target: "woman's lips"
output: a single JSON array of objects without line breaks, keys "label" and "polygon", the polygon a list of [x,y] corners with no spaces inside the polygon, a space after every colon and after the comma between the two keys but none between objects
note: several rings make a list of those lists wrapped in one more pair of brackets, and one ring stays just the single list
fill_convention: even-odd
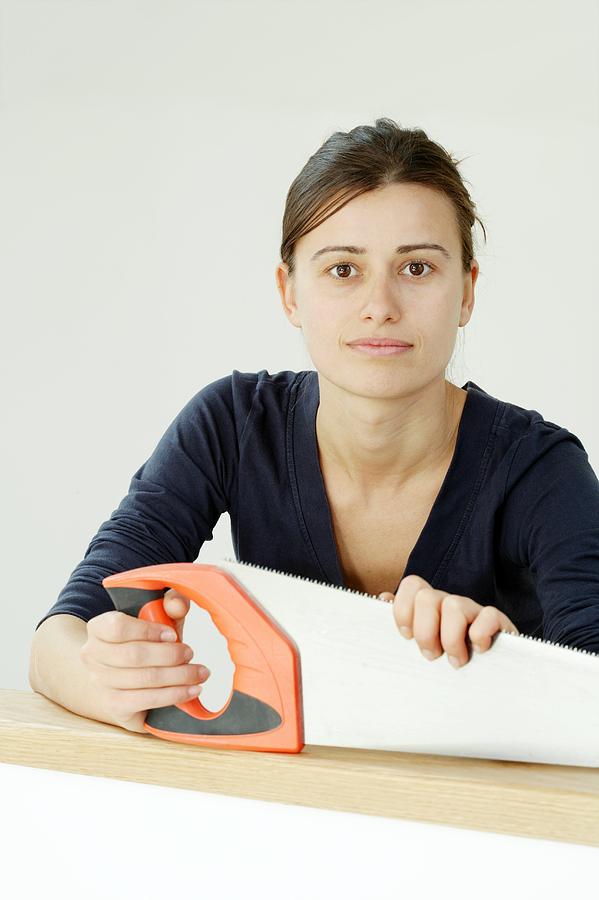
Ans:
[{"label": "woman's lips", "polygon": [[383,356],[398,355],[412,349],[413,346],[369,344],[362,343],[360,344],[350,344],[351,349],[367,355],[376,356]]}]

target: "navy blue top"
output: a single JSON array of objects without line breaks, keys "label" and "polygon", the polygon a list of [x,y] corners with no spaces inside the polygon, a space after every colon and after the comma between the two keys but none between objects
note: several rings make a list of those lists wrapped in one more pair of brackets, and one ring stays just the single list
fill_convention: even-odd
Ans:
[{"label": "navy blue top", "polygon": [[[235,559],[345,587],[336,547],[332,519],[319,462],[315,423],[319,399],[318,374],[313,370],[269,372],[265,369],[247,374],[237,370],[205,386],[190,399],[168,427],[150,457],[133,475],[127,495],[101,526],[52,607],[36,627],[50,615],[67,612],[86,621],[115,607],[101,583],[104,576],[144,566],[172,562],[194,562],[222,513],[229,511]],[[416,573],[436,588],[502,609],[521,633],[599,653],[599,482],[581,440],[567,429],[545,420],[539,412],[499,400],[469,380],[453,458],[428,518],[409,557],[404,575]]]}]

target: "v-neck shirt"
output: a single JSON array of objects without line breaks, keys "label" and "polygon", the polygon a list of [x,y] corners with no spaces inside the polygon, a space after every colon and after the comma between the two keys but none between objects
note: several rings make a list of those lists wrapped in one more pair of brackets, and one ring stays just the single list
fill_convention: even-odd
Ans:
[{"label": "v-neck shirt", "polygon": [[[204,542],[212,539],[214,526],[225,511],[230,515],[232,541],[236,559],[346,588],[336,545],[332,517],[319,460],[316,419],[320,398],[318,373],[314,370],[269,372],[265,369],[255,372],[233,372],[206,385],[191,398],[172,421],[148,459],[133,474],[127,495],[100,527],[55,602],[36,627],[52,614],[69,613],[86,620],[115,607],[100,581],[109,574],[158,563],[195,561]],[[481,605],[493,605],[507,615],[520,632],[599,653],[599,482],[580,439],[567,429],[544,419],[541,413],[496,398],[469,380],[452,459],[429,515],[410,554],[403,577],[415,573],[437,589],[471,598]]]},{"label": "v-neck shirt", "polygon": [[[319,386],[316,372],[310,372],[302,402],[296,415],[301,418],[292,425],[294,440],[295,479],[299,503],[299,513],[303,518],[308,539],[321,570],[321,579],[346,588],[335,540],[331,513],[319,459],[316,431],[316,415],[319,404]],[[472,390],[467,393],[461,416],[452,460],[429,516],[407,561],[404,577],[412,573],[418,574],[432,584],[441,562],[440,556],[447,548],[439,539],[440,534],[448,535],[456,531],[463,511],[461,502],[456,504],[456,491],[459,482],[461,497],[468,493],[468,483],[472,481],[472,468],[469,462],[477,452],[476,439],[468,445],[468,451],[464,451],[464,431],[472,432]],[[398,583],[387,588],[394,593],[400,588]]]}]

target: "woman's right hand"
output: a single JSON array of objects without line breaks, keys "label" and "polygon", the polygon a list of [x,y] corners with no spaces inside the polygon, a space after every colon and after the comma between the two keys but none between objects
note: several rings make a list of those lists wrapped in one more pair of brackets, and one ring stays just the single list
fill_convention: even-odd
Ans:
[{"label": "woman's right hand", "polygon": [[[174,620],[177,633],[169,626],[146,621],[114,609],[90,619],[87,624],[87,640],[80,650],[81,658],[102,695],[109,715],[114,724],[129,730],[147,734],[143,726],[148,709],[184,703],[200,693],[202,684],[211,674],[205,666],[190,664],[193,654],[192,648],[182,642],[184,620],[189,610],[189,600],[171,589],[165,593],[163,601],[165,612]],[[161,640],[162,631],[169,631],[175,640]]]}]

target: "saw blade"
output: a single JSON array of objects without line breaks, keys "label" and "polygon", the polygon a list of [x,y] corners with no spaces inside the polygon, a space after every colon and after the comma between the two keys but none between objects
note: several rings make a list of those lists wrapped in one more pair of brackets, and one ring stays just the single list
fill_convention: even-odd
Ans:
[{"label": "saw blade", "polygon": [[270,568],[225,557],[214,563],[237,579],[254,600],[295,641],[300,653],[305,742],[310,744],[474,757],[505,760],[599,767],[599,654],[529,636],[500,630],[487,651],[472,655],[467,664],[454,671],[444,654],[430,662],[423,657],[416,642],[402,637],[393,618],[393,602],[376,596]]}]

